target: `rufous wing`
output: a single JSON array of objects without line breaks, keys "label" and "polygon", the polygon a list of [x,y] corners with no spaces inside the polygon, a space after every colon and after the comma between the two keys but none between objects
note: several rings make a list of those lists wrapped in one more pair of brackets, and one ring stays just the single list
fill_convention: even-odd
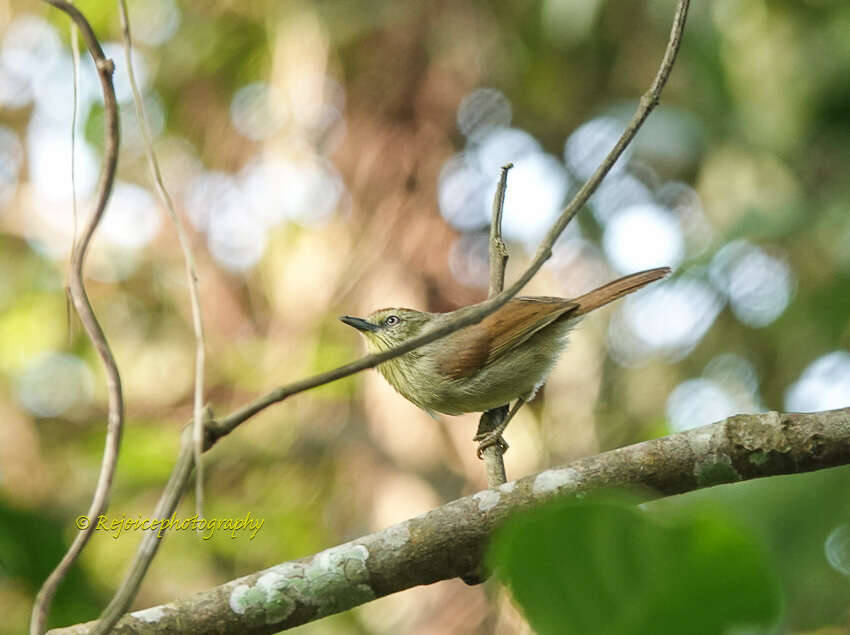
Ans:
[{"label": "rufous wing", "polygon": [[526,341],[537,332],[563,316],[576,310],[577,306],[573,301],[562,298],[542,297],[518,297],[511,300],[503,307],[483,320],[481,324],[494,335],[491,341],[489,354],[486,363],[490,363]]},{"label": "rufous wing", "polygon": [[460,379],[468,377],[525,342],[537,332],[563,317],[569,318],[578,317],[607,304],[669,274],[671,270],[666,266],[629,275],[614,281],[572,300],[554,297],[516,297],[477,324],[463,329],[447,337],[437,357],[437,368],[443,376],[453,379]]},{"label": "rufous wing", "polygon": [[438,360],[438,369],[442,375],[455,379],[460,379],[471,375],[529,339],[535,333],[561,317],[575,310],[577,306],[572,301],[553,297],[519,297],[511,300],[498,310],[485,318],[479,324],[468,327],[446,338],[446,345],[443,350],[452,352],[441,354]]},{"label": "rufous wing", "polygon": [[469,376],[478,371],[485,363],[489,353],[491,339],[480,323],[460,330],[448,336],[443,340],[436,358],[437,368],[441,375],[450,379],[458,380]]}]

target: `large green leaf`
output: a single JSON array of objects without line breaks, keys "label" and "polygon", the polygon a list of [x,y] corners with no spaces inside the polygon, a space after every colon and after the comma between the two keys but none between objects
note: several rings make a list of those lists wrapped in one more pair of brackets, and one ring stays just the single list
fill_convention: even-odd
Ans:
[{"label": "large green leaf", "polygon": [[768,627],[778,619],[781,603],[778,584],[755,538],[717,516],[703,513],[662,523],[631,505],[611,500],[577,500],[554,503],[509,520],[497,535],[491,549],[491,561],[496,574],[507,583],[535,631],[542,633],[616,634],[663,633],[716,634],[743,627]]}]

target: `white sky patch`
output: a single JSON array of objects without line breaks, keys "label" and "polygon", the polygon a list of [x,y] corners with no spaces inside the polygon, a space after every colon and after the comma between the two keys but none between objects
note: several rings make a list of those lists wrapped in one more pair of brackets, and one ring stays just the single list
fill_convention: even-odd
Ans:
[{"label": "white sky patch", "polygon": [[738,412],[765,412],[760,395],[758,372],[750,361],[737,353],[723,353],[710,360],[704,369],[703,377],[712,380],[726,392],[734,402]]},{"label": "white sky patch", "polygon": [[17,188],[19,174],[23,159],[23,148],[17,134],[10,128],[0,125],[0,215],[4,210],[5,206],[10,202]]},{"label": "white sky patch", "polygon": [[443,166],[439,175],[437,196],[440,212],[451,225],[462,231],[484,227],[488,222],[489,216],[483,202],[489,185],[472,163],[466,153],[456,155],[448,160]]},{"label": "white sky patch", "polygon": [[192,180],[188,186],[184,203],[190,220],[197,230],[206,231],[212,217],[224,210],[241,207],[241,203],[238,199],[238,186],[235,178],[223,172],[209,171],[201,174]]},{"label": "white sky patch", "polygon": [[590,200],[590,207],[599,224],[604,224],[622,209],[637,205],[651,205],[654,200],[653,195],[648,186],[635,176],[627,173],[622,172],[606,177]]},{"label": "white sky patch", "polygon": [[666,410],[671,431],[680,432],[719,421],[740,412],[733,397],[716,382],[710,379],[698,378],[685,381],[680,384],[672,391],[667,400]]},{"label": "white sky patch", "polygon": [[[72,116],[72,105],[74,87],[72,58],[69,52],[62,51],[44,73],[43,80],[33,95],[38,115],[58,124],[59,129],[68,137]],[[79,132],[84,130],[85,120],[92,105],[101,99],[101,88],[94,65],[87,56],[81,56],[79,71],[79,81],[77,123]]]},{"label": "white sky patch", "polygon": [[840,408],[850,405],[850,353],[843,351],[834,351],[818,358],[805,369],[798,380],[787,390],[785,398],[786,410],[794,412],[812,412]]},{"label": "white sky patch", "polygon": [[675,361],[687,355],[706,333],[722,308],[723,302],[707,283],[694,276],[684,276],[677,279],[658,282],[625,298],[609,323],[608,336],[611,353],[615,360],[624,365],[638,365],[657,355],[662,355]]},{"label": "white sky patch", "polygon": [[[582,181],[590,177],[614,146],[624,130],[624,124],[617,119],[609,116],[604,116],[593,119],[582,125],[573,132],[566,141],[564,153],[567,168]],[[625,168],[632,153],[632,146],[629,145],[612,168],[610,174],[612,175]]]},{"label": "white sky patch", "polygon": [[781,315],[787,307],[793,294],[795,284],[793,274],[787,262],[746,241],[740,240],[727,244],[715,254],[709,269],[712,282],[716,288],[727,295],[733,312],[740,322],[752,327],[762,327],[771,323]]},{"label": "white sky patch", "polygon": [[17,381],[17,392],[18,401],[30,412],[39,417],[56,417],[75,406],[88,403],[92,398],[94,390],[94,378],[88,366],[78,357],[65,353],[49,353],[34,359]]},{"label": "white sky patch", "polygon": [[[42,89],[45,77],[57,62],[62,50],[61,41],[54,27],[42,18],[31,14],[19,14],[6,27],[0,51],[0,67],[2,79],[0,83],[0,98],[7,106],[18,107],[26,105],[37,91]],[[21,92],[15,95],[15,88]]]},{"label": "white sky patch", "polygon": [[133,38],[149,46],[158,46],[169,40],[178,30],[181,20],[181,12],[173,0],[135,0],[132,4],[130,18],[132,22],[132,28]]},{"label": "white sky patch", "polygon": [[263,255],[266,244],[266,229],[251,215],[246,212],[243,206],[232,206],[218,209],[216,213],[210,217],[207,233],[208,237],[208,246],[214,258],[227,269],[239,272],[247,270],[256,264]]},{"label": "white sky patch", "polygon": [[[132,101],[133,97],[127,68],[125,51],[123,43],[115,42],[107,42],[102,45],[105,56],[113,61],[115,68],[113,75],[113,82],[116,94],[116,99],[120,102]],[[148,88],[149,80],[149,66],[143,53],[133,46],[131,53],[134,75],[140,92],[144,94]]]},{"label": "white sky patch", "polygon": [[619,210],[610,217],[603,236],[602,245],[607,256],[617,270],[624,274],[659,266],[677,266],[684,258],[684,239],[676,217],[670,210],[651,203],[633,205]]},{"label": "white sky patch", "polygon": [[[30,183],[37,189],[39,196],[58,205],[45,214],[62,214],[70,217],[69,208],[72,195],[72,187],[70,173],[71,143],[69,130],[41,118],[34,117],[29,123],[26,141]],[[93,194],[99,172],[99,161],[93,147],[79,135],[76,140],[75,149],[76,162],[75,171],[78,200],[82,200]]]},{"label": "white sky patch", "polygon": [[[543,237],[559,214],[565,201],[569,188],[569,181],[566,171],[556,157],[542,153],[533,153],[516,160],[514,167],[509,173],[502,222],[503,235],[508,239],[520,241],[528,245],[535,245]],[[485,194],[485,201],[492,201],[495,191],[495,186]]]},{"label": "white sky patch", "polygon": [[[494,131],[488,135],[478,144],[474,144],[469,148],[476,168],[479,172],[494,188],[500,177],[502,167],[512,161],[516,166],[526,156],[543,153],[539,143],[532,135],[525,131],[517,128],[503,128]],[[508,192],[511,188],[511,183],[514,177],[514,171],[509,172],[508,183]]]},{"label": "white sky patch", "polygon": [[146,189],[136,185],[121,182],[117,182],[114,188],[99,228],[99,234],[115,246],[130,249],[139,249],[145,246],[156,237],[162,223],[162,214],[154,196]]},{"label": "white sky patch", "polygon": [[289,108],[284,94],[268,83],[262,82],[255,82],[242,87],[234,94],[230,106],[230,112],[231,120],[235,127],[243,136],[254,141],[261,141],[269,138],[278,132],[287,119]]},{"label": "white sky patch", "polygon": [[462,133],[472,141],[481,141],[489,134],[500,128],[505,128],[510,124],[512,117],[512,110],[510,102],[501,91],[491,88],[480,88],[473,91],[463,99],[458,109],[457,116],[458,126]]}]

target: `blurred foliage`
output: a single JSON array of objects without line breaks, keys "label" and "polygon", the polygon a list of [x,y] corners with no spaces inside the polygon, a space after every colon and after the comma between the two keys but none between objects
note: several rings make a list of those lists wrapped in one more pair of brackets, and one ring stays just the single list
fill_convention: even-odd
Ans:
[{"label": "blurred foliage", "polygon": [[584,499],[554,502],[509,520],[499,531],[491,547],[491,561],[495,570],[511,589],[537,633],[612,634],[689,633],[709,635],[741,628],[769,627],[778,621],[781,604],[777,581],[757,541],[720,515],[704,512],[663,524],[625,502],[595,495]]},{"label": "blurred foliage", "polygon": [[[220,416],[278,385],[353,359],[362,351],[360,341],[335,318],[396,304],[443,312],[479,300],[486,294],[485,219],[454,218],[445,207],[446,168],[460,156],[468,174],[504,157],[484,153],[457,124],[464,99],[483,87],[499,89],[495,111],[573,191],[579,181],[564,144],[588,123],[622,122],[651,81],[667,40],[673,1],[532,0],[500,5],[483,2],[199,2],[136,0],[129,2],[143,85],[166,183],[189,227],[197,261],[207,339],[207,399]],[[679,60],[657,109],[612,183],[633,187],[594,197],[527,292],[551,295],[578,294],[655,254],[676,257],[676,279],[640,311],[626,302],[584,320],[542,394],[519,414],[508,433],[507,472],[512,477],[738,411],[849,403],[850,349],[850,78],[850,4],[836,0],[720,0],[693,4]],[[74,520],[89,505],[102,449],[107,397],[100,363],[64,299],[71,221],[69,156],[71,85],[68,20],[44,5],[11,0],[0,8],[0,569],[0,633],[21,633],[38,583],[74,535]],[[207,514],[265,519],[255,538],[175,532],[163,544],[134,607],[162,603],[386,526],[484,486],[484,473],[473,452],[474,415],[435,422],[398,397],[373,371],[285,400],[242,426],[207,454]],[[89,294],[121,368],[129,417],[109,514],[130,519],[150,514],[176,455],[181,427],[192,414],[193,337],[185,274],[174,231],[153,196],[133,191],[114,199],[87,263]],[[780,577],[783,607],[779,633],[847,627],[848,579],[826,562],[824,540],[850,517],[845,501],[850,469],[717,488],[652,504],[686,518],[707,506],[751,529]],[[497,585],[471,588],[454,581],[418,588],[297,629],[301,633],[516,633],[529,629]],[[59,595],[51,624],[94,618],[121,577],[138,538],[97,533]],[[83,55],[77,164],[80,224],[89,209],[103,143],[99,87]],[[521,156],[507,186],[519,199],[505,219],[510,251],[509,281],[534,253],[527,233],[509,233],[541,217],[535,203],[546,182],[521,181]],[[123,116],[119,182],[151,189],[132,106],[126,97],[123,52],[111,47]],[[658,233],[632,232],[625,246],[614,240],[611,227],[633,195],[653,202]],[[121,41],[116,3],[79,0],[105,44]],[[482,176],[484,188],[498,179],[498,166]],[[194,514],[190,497],[177,514]]]}]

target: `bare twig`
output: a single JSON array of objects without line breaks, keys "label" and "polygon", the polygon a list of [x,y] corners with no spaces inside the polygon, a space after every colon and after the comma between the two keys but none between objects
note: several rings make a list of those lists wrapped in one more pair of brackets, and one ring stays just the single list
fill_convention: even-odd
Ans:
[{"label": "bare twig", "polygon": [[[507,289],[483,302],[457,311],[455,317],[444,324],[383,353],[369,355],[335,369],[279,387],[238,409],[222,419],[211,419],[205,424],[204,450],[208,449],[219,439],[262,410],[291,396],[351,375],[394,358],[479,321],[496,310],[522,289],[552,255],[552,248],[569,222],[584,205],[635,135],[657,102],[674,63],[680,46],[690,0],[679,0],[675,13],[670,38],[658,72],[646,94],[641,98],[639,106],[619,140],[594,173],[568,204],[539,246],[534,259],[518,280]],[[139,584],[157,548],[157,538],[144,540],[136,554],[131,570],[139,582],[134,588],[123,585],[121,599],[116,595],[110,604],[125,612],[133,600]],[[190,477],[193,460],[191,452],[187,454],[184,447],[169,483],[158,504],[157,509],[175,509]]]},{"label": "bare twig", "polygon": [[489,252],[490,268],[488,297],[493,297],[502,291],[504,287],[505,273],[509,255],[505,244],[503,240],[501,231],[508,172],[513,167],[513,163],[509,163],[502,167],[500,178],[494,197],[492,208],[492,220],[490,230]]},{"label": "bare twig", "polygon": [[[509,255],[502,237],[501,228],[507,182],[508,171],[514,166],[511,162],[502,167],[500,179],[493,200],[489,247],[489,263],[490,267],[488,296],[493,297],[503,290],[507,263]],[[492,488],[506,482],[506,475],[503,457],[504,449],[499,443],[484,448],[482,454],[488,486]],[[508,406],[504,405],[481,414],[476,438],[497,428],[507,415]]]},{"label": "bare twig", "polygon": [[73,252],[76,244],[77,234],[77,221],[78,217],[76,183],[76,131],[78,112],[78,106],[80,79],[80,69],[79,36],[77,27],[72,21],[69,26],[71,34],[70,40],[72,52],[73,86],[71,133],[71,179],[72,201],[72,231],[71,250],[69,260],[73,260]]},{"label": "bare twig", "polygon": [[172,199],[165,186],[154,150],[151,132],[144,107],[143,99],[137,85],[131,57],[132,41],[126,0],[119,0],[119,6],[128,75],[133,95],[137,118],[143,137],[151,175],[162,203],[167,209],[175,228],[183,256],[189,292],[195,340],[195,374],[193,412],[193,438],[195,451],[196,481],[196,510],[199,516],[203,518],[203,466],[201,458],[203,450],[203,416],[204,394],[205,342],[196,269],[190,243],[183,224],[176,212]]},{"label": "bare twig", "polygon": [[[106,507],[118,458],[124,418],[124,403],[119,372],[107,341],[90,304],[83,280],[83,268],[88,246],[102,216],[112,189],[118,156],[119,134],[118,108],[112,82],[113,62],[106,58],[96,37],[85,17],[72,5],[64,0],[45,0],[66,13],[77,25],[92,56],[101,82],[104,97],[105,123],[104,162],[98,186],[95,209],[85,227],[78,245],[73,248],[69,289],[74,306],[87,333],[98,352],[106,371],[108,394],[108,425],[100,474],[87,516],[93,519],[102,514]],[[31,614],[30,632],[34,635],[44,633],[50,606],[57,588],[93,533],[96,523],[91,523],[77,534],[68,551],[44,583],[36,597]]]},{"label": "bare twig", "polygon": [[[117,625],[116,633],[141,635],[174,634],[210,635],[224,633],[256,635],[287,629],[416,586],[458,577],[480,566],[489,537],[502,521],[510,515],[549,500],[620,487],[634,488],[644,500],[683,493],[717,485],[778,475],[808,472],[850,463],[850,408],[823,412],[799,414],[764,413],[733,416],[721,422],[585,458],[453,501],[418,517],[299,560],[283,563],[172,603],[125,615]],[[92,623],[54,630],[51,635],[89,635]]]},{"label": "bare twig", "polygon": [[[148,532],[142,539],[133,562],[124,579],[111,600],[89,632],[93,635],[110,632],[136,596],[149,567],[159,548],[161,541],[156,532]],[[186,489],[191,477],[194,460],[194,441],[191,427],[187,427],[184,431],[180,452],[174,469],[153,513],[153,518],[169,518],[175,511]],[[209,421],[209,412],[205,410],[205,421]]]}]

